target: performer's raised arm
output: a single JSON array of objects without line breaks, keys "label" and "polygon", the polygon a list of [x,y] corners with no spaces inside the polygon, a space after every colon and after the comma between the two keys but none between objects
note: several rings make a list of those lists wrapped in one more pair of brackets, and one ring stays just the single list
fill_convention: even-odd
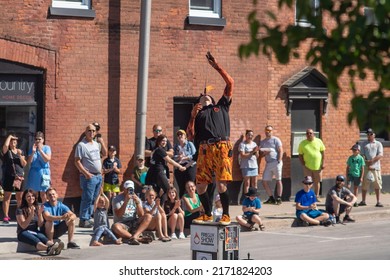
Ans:
[{"label": "performer's raised arm", "polygon": [[216,60],[211,54],[210,52],[207,52],[206,57],[207,58],[210,65],[219,72],[220,76],[221,75],[225,81],[226,85],[223,95],[226,96],[229,101],[230,101],[231,98],[233,93],[234,81],[232,77],[222,68],[219,66]]}]

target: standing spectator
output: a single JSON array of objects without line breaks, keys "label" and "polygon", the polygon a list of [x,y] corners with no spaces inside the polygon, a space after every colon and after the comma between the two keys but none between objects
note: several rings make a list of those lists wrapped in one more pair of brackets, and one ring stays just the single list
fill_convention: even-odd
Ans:
[{"label": "standing spectator", "polygon": [[319,192],[320,194],[320,182],[322,182],[322,171],[325,167],[324,160],[324,155],[325,147],[321,139],[315,137],[313,129],[310,128],[306,130],[306,139],[300,142],[298,149],[299,157],[301,163],[303,167],[304,176],[311,176],[314,180],[314,189],[317,201],[317,202],[321,202]]},{"label": "standing spectator", "polygon": [[147,237],[139,237],[148,227],[153,217],[148,213],[144,213],[141,200],[139,198],[134,192],[134,184],[131,180],[127,180],[124,184],[124,191],[116,196],[113,202],[114,218],[114,222],[112,229],[116,236],[120,237],[120,238],[129,240],[129,245],[140,245],[140,243],[148,243],[152,242],[152,239]]},{"label": "standing spectator", "polygon": [[178,138],[178,143],[174,147],[174,160],[182,166],[186,167],[186,170],[183,172],[177,169],[175,169],[174,173],[177,184],[179,188],[179,196],[180,198],[184,195],[185,191],[185,183],[188,181],[195,181],[196,175],[196,162],[192,159],[196,152],[196,149],[194,145],[191,141],[187,140],[187,136],[185,130],[178,130],[176,134]]},{"label": "standing spectator", "polygon": [[244,227],[251,231],[257,230],[255,227],[256,224],[258,224],[260,230],[263,231],[265,230],[265,226],[263,224],[259,215],[261,207],[261,202],[257,195],[257,188],[250,187],[245,195],[246,197],[242,203],[242,207],[243,215],[239,215],[235,218],[239,224]]},{"label": "standing spectator", "polygon": [[90,246],[101,246],[104,244],[98,241],[102,236],[106,236],[114,241],[118,245],[122,244],[121,238],[117,238],[110,229],[109,227],[108,214],[108,210],[110,205],[110,201],[108,197],[104,193],[101,188],[100,195],[96,200],[94,206],[94,233],[90,242]]},{"label": "standing spectator", "polygon": [[77,144],[75,154],[75,164],[80,173],[80,185],[82,192],[80,208],[79,223],[79,227],[88,228],[92,228],[94,224],[90,220],[93,214],[94,200],[98,197],[102,183],[102,176],[101,171],[102,165],[100,155],[100,149],[98,143],[93,140],[96,132],[96,128],[93,124],[89,124],[86,128],[85,133],[85,137]]},{"label": "standing spectator", "polygon": [[38,228],[43,227],[44,223],[43,215],[44,207],[43,205],[39,206],[37,196],[33,190],[28,189],[23,192],[22,198],[21,205],[16,211],[17,227],[17,235],[18,241],[26,243],[31,245],[35,247],[39,251],[46,251],[48,255],[59,255],[64,247],[64,242],[54,242],[49,240]]},{"label": "standing spectator", "polygon": [[357,199],[356,197],[348,188],[344,187],[345,183],[345,177],[339,174],[336,178],[336,185],[331,188],[328,192],[326,198],[325,207],[326,205],[326,210],[329,214],[334,216],[336,223],[340,223],[340,214],[346,213],[344,217],[343,222],[356,222],[349,215],[353,207],[353,206]]},{"label": "standing spectator", "polygon": [[[173,160],[166,152],[165,147],[168,141],[165,135],[162,134],[157,137],[156,143],[157,147],[153,152],[151,156],[151,165],[148,171],[145,182],[146,185],[152,185],[158,197],[162,197],[170,186],[165,167],[167,163],[171,164],[176,167],[181,171],[185,171],[187,169],[183,166],[182,166]],[[166,200],[163,198],[163,202]]]},{"label": "standing spectator", "polygon": [[[263,172],[263,178],[262,182],[268,196],[269,196],[268,200],[263,203],[265,204],[273,204],[280,205],[282,202],[281,196],[283,191],[282,178],[283,160],[282,162],[283,153],[283,149],[281,140],[279,138],[272,135],[273,131],[273,127],[270,125],[265,126],[265,139],[260,142],[260,147],[261,155],[265,157],[266,164],[265,168]],[[270,188],[269,184],[272,180],[273,176],[275,176],[276,182],[276,199],[274,198],[273,193]]]},{"label": "standing spectator", "polygon": [[171,235],[171,239],[176,239],[178,238],[175,232],[176,229],[179,229],[180,233],[179,234],[179,239],[185,239],[184,230],[184,212],[181,207],[181,202],[175,187],[171,186],[168,190],[167,195],[168,197],[164,204],[164,210],[168,221],[168,225],[170,229]]},{"label": "standing spectator", "polygon": [[[361,185],[363,181],[364,173],[364,169],[365,163],[364,159],[360,154],[360,145],[357,143],[352,146],[351,151],[352,149],[352,155],[348,158],[346,172],[347,176],[348,188],[352,188],[351,187],[353,183],[354,188],[353,192],[355,197],[358,197],[358,189]],[[353,205],[357,208],[358,204],[356,201]]]},{"label": "standing spectator", "polygon": [[17,201],[17,206],[20,207],[23,193],[22,186],[22,182],[24,178],[24,167],[27,163],[23,154],[22,150],[17,148],[18,138],[15,134],[10,134],[6,139],[2,147],[3,163],[3,184],[4,196],[2,204],[3,211],[4,215],[3,222],[4,224],[8,224],[10,222],[9,211],[10,202],[12,194],[14,191]]},{"label": "standing spectator", "polygon": [[223,209],[223,215],[219,223],[223,225],[229,225],[231,221],[229,213],[229,196],[227,188],[227,183],[232,181],[233,146],[230,141],[230,122],[229,111],[232,100],[234,81],[230,75],[220,66],[209,51],[206,56],[208,62],[222,77],[226,84],[223,94],[216,105],[212,97],[205,92],[199,98],[199,103],[195,105],[191,113],[191,117],[187,129],[187,134],[191,140],[195,136],[195,145],[198,149],[197,168],[196,181],[200,198],[202,202],[205,212],[202,216],[194,220],[195,223],[205,223],[214,221],[211,212],[210,197],[207,192],[208,184],[213,183],[213,174],[215,174],[216,185],[220,196]]},{"label": "standing spectator", "polygon": [[43,216],[45,220],[45,232],[47,237],[51,241],[60,237],[68,231],[68,238],[67,249],[80,249],[80,246],[73,241],[74,235],[76,215],[64,204],[58,200],[58,194],[55,188],[50,188],[46,191],[46,195],[48,200],[44,205],[44,211]]},{"label": "standing spectator", "polygon": [[[35,192],[39,192],[42,203],[45,203],[47,200],[46,195],[46,191],[50,186],[50,180],[46,176],[51,176],[50,170],[50,166],[49,162],[51,159],[51,150],[50,146],[44,144],[44,132],[39,131],[35,133],[35,141],[28,155],[27,162],[30,166],[27,183],[27,188],[31,189]],[[46,179],[43,178],[45,174]]]},{"label": "standing spectator", "polygon": [[108,156],[103,162],[103,166],[102,170],[104,175],[104,185],[103,189],[105,193],[106,193],[109,200],[109,201],[120,192],[119,184],[119,180],[118,176],[121,172],[121,168],[122,168],[121,162],[116,156],[117,151],[115,146],[111,145],[108,149]]},{"label": "standing spectator", "polygon": [[327,226],[331,225],[331,221],[329,219],[329,215],[326,213],[318,210],[316,202],[316,198],[315,194],[312,189],[313,184],[313,180],[311,176],[305,176],[303,182],[304,188],[297,192],[295,197],[296,209],[296,217],[302,221],[304,226],[311,225],[322,225]]},{"label": "standing spectator", "polygon": [[[152,155],[152,153],[158,146],[156,142],[157,142],[157,140],[158,136],[162,135],[163,129],[162,131],[162,127],[158,124],[154,124],[152,130],[153,128],[153,137],[148,139],[146,139],[145,146],[145,157],[146,163],[145,163],[147,167],[150,167],[150,163]],[[168,156],[171,158],[173,157],[174,153],[173,147],[168,139],[167,138],[167,142],[164,148]],[[166,175],[168,179],[170,178],[169,167],[165,164]]]},{"label": "standing spectator", "polygon": [[145,199],[145,195],[146,191],[145,187],[144,189],[146,176],[149,168],[144,165],[145,163],[144,156],[142,155],[137,155],[136,158],[136,165],[133,170],[133,172],[131,175],[131,179],[135,184],[135,191],[136,193],[141,199],[143,202]]},{"label": "standing spectator", "polygon": [[257,185],[258,165],[257,160],[259,156],[259,150],[257,144],[253,140],[254,134],[252,130],[246,130],[245,135],[245,140],[241,142],[238,149],[239,153],[240,163],[240,167],[244,181],[243,192],[244,194],[248,192],[249,187],[253,187],[257,189]]},{"label": "standing spectator", "polygon": [[186,228],[190,228],[190,226],[193,220],[197,218],[202,216],[204,209],[198,194],[196,192],[196,186],[194,182],[190,181],[189,180],[186,184],[186,189],[187,193],[183,195],[184,209],[184,215],[185,223],[184,227]]},{"label": "standing spectator", "polygon": [[94,125],[96,129],[96,133],[94,137],[93,136],[93,140],[99,144],[100,155],[101,157],[102,158],[106,156],[107,156],[107,148],[105,143],[104,138],[103,138],[101,133],[99,133],[100,129],[100,124],[97,122],[92,123],[92,125]]},{"label": "standing spectator", "polygon": [[383,207],[383,205],[380,201],[380,193],[382,189],[382,181],[380,160],[383,156],[383,144],[375,139],[375,133],[370,127],[367,131],[367,140],[362,145],[362,155],[365,160],[365,167],[364,174],[365,174],[362,187],[362,200],[359,204],[359,206],[366,206],[366,195],[369,188],[372,183],[375,190],[376,198],[377,202],[375,206],[378,207]]},{"label": "standing spectator", "polygon": [[152,188],[146,192],[146,199],[143,203],[144,212],[151,215],[152,219],[147,228],[147,230],[156,231],[160,241],[167,242],[171,241],[171,238],[169,238],[168,233],[167,220],[166,215],[161,205],[159,198],[156,198],[156,193]]}]

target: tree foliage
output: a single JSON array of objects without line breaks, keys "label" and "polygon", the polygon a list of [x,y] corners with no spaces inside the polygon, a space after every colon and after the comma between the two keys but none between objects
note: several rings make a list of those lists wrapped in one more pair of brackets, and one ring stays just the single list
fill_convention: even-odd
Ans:
[{"label": "tree foliage", "polygon": [[[264,14],[258,15],[257,9],[258,1],[253,0],[254,10],[247,16],[250,29],[250,42],[240,45],[239,52],[240,58],[247,58],[254,53],[257,57],[260,52],[268,57],[275,56],[279,63],[286,64],[293,58],[299,58],[302,44],[310,43],[310,47],[305,55],[305,59],[310,65],[319,67],[328,79],[328,89],[332,97],[332,103],[337,107],[340,91],[340,78],[344,73],[349,76],[349,88],[353,95],[351,101],[352,109],[348,116],[349,124],[355,119],[361,129],[371,127],[378,131],[390,131],[390,99],[389,95],[390,83],[390,61],[389,57],[390,43],[390,0],[345,0],[341,1],[323,0],[278,0],[278,8],[289,8],[293,14],[297,5],[296,16],[297,22],[305,21],[305,26],[294,23],[288,24],[268,9]],[[356,80],[366,80],[370,73],[378,86],[370,92],[363,94],[356,89]],[[323,25],[325,17],[331,24]],[[263,20],[258,20],[260,15]]]}]

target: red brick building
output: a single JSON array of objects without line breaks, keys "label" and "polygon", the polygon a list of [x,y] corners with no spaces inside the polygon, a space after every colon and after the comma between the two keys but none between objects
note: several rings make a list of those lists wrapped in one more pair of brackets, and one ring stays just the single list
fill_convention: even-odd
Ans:
[{"label": "red brick building", "polygon": [[[89,0],[72,2],[53,0],[36,1],[3,1],[0,22],[0,119],[2,141],[9,131],[14,130],[24,138],[24,149],[28,148],[31,143],[33,133],[38,130],[44,130],[47,144],[51,146],[53,154],[51,165],[53,185],[58,189],[61,197],[76,198],[80,196],[78,173],[74,165],[74,147],[89,122],[96,121],[101,122],[101,131],[107,142],[118,147],[120,158],[124,166],[124,178],[130,178],[135,147],[136,104],[141,1]],[[151,137],[153,124],[160,123],[169,139],[173,140],[175,130],[185,127],[194,100],[208,83],[214,86],[213,96],[218,99],[224,88],[224,80],[206,63],[205,54],[210,50],[235,80],[235,88],[231,110],[231,136],[237,147],[244,129],[252,128],[261,140],[264,135],[265,124],[272,124],[284,145],[284,165],[283,174],[285,189],[284,198],[291,196],[300,188],[301,172],[293,147],[299,139],[299,133],[311,125],[326,145],[326,165],[323,188],[328,188],[334,181],[336,175],[345,172],[346,159],[351,153],[349,149],[360,137],[358,127],[347,125],[347,114],[350,108],[351,93],[346,86],[340,97],[338,109],[332,106],[326,90],[326,78],[316,68],[307,68],[304,60],[294,60],[288,65],[281,65],[262,56],[241,61],[238,56],[238,46],[248,40],[248,26],[246,17],[253,8],[252,1],[224,1],[222,7],[222,1],[167,1],[152,1],[147,119],[147,136]],[[385,186],[389,189],[390,163],[390,149],[387,141],[382,164]],[[232,202],[236,201],[241,181],[240,171],[235,161],[234,181],[231,185]],[[258,7],[260,16],[267,9],[276,9],[277,1],[263,1]],[[371,81],[359,82],[359,92],[367,92],[375,86]],[[294,11],[280,11],[285,22],[294,22]]]}]

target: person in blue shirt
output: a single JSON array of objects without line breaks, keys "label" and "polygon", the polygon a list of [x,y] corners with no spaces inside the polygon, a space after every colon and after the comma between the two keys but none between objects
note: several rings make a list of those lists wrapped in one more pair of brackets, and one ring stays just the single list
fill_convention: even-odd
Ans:
[{"label": "person in blue shirt", "polygon": [[50,242],[58,238],[67,232],[68,232],[68,240],[67,249],[79,249],[80,247],[73,241],[75,226],[76,215],[64,204],[60,201],[58,201],[58,194],[55,188],[49,188],[46,193],[48,200],[44,205],[44,209],[43,216],[45,220],[45,233]]},{"label": "person in blue shirt", "polygon": [[296,217],[302,221],[304,226],[313,225],[322,225],[327,226],[331,225],[331,221],[329,219],[329,215],[325,212],[318,210],[316,202],[317,202],[316,195],[312,189],[313,184],[313,180],[311,176],[305,176],[303,182],[304,188],[296,193],[295,199],[296,207]]},{"label": "person in blue shirt", "polygon": [[259,215],[261,207],[261,202],[257,195],[257,189],[253,187],[250,187],[245,195],[247,197],[243,200],[242,205],[243,215],[239,215],[235,218],[239,224],[244,227],[251,231],[258,230],[255,227],[256,224],[258,224],[260,230],[263,231],[265,230],[265,226],[263,224]]}]

